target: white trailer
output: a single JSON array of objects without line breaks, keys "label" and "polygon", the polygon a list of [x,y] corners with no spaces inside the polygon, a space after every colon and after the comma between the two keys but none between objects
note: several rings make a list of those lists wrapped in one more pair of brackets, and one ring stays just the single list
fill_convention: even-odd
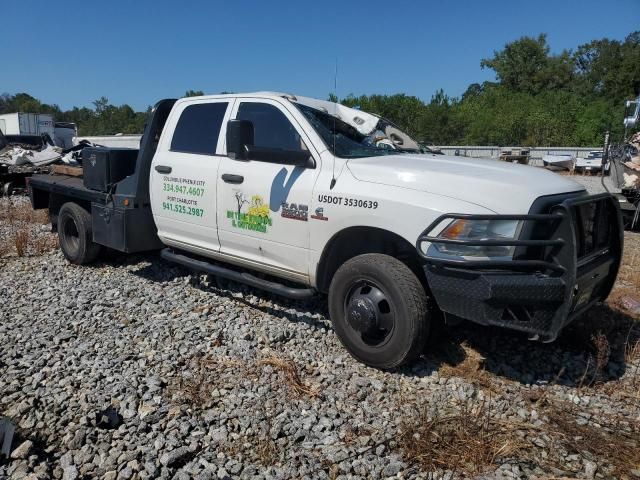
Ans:
[{"label": "white trailer", "polygon": [[139,148],[142,135],[118,134],[114,135],[90,136],[76,137],[73,142],[77,144],[84,140],[97,145],[114,148]]},{"label": "white trailer", "polygon": [[46,133],[53,138],[54,134],[54,120],[52,114],[42,114],[18,112],[0,115],[0,131],[6,135],[40,135]]}]

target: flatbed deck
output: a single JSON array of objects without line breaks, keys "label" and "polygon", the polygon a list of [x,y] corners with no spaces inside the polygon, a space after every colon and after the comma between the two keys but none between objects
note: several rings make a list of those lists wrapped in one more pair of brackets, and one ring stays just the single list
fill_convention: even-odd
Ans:
[{"label": "flatbed deck", "polygon": [[29,178],[29,184],[41,190],[53,193],[68,196],[95,203],[106,204],[108,195],[104,193],[87,189],[84,185],[82,177],[57,174],[49,174],[47,175],[35,175]]}]

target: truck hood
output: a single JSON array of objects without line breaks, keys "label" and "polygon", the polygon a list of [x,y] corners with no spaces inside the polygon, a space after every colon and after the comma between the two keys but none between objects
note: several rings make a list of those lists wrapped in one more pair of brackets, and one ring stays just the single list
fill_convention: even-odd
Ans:
[{"label": "truck hood", "polygon": [[453,156],[409,154],[371,157],[348,160],[347,167],[356,179],[365,182],[382,184],[422,191],[458,199],[487,208],[497,213],[527,213],[535,199],[541,196],[585,190],[580,184],[545,169],[484,158],[470,159]]}]

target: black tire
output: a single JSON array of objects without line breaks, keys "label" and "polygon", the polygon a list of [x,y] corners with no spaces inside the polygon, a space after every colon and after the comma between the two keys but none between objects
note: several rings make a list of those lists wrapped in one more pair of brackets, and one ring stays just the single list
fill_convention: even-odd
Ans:
[{"label": "black tire", "polygon": [[92,226],[90,213],[79,205],[73,202],[69,202],[62,205],[59,212],[57,222],[60,248],[68,261],[74,264],[85,264],[90,263],[96,259],[100,252],[101,247],[92,241]]},{"label": "black tire", "polygon": [[430,318],[426,293],[420,281],[407,265],[391,256],[380,254],[365,254],[350,259],[341,266],[333,277],[329,291],[329,310],[335,332],[349,353],[360,361],[370,366],[383,369],[395,368],[411,362],[417,358],[422,351],[430,329]]}]

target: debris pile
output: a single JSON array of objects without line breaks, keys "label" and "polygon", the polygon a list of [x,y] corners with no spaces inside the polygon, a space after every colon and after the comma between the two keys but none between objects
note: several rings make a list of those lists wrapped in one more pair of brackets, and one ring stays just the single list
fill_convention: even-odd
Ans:
[{"label": "debris pile", "polygon": [[635,165],[640,166],[640,132],[638,132],[633,135],[629,141],[629,144],[635,148],[635,154],[631,154],[630,163]]},{"label": "debris pile", "polygon": [[62,148],[48,145],[40,150],[24,148],[20,146],[9,145],[0,151],[0,163],[6,164],[12,166],[32,165],[37,167],[51,164],[56,162],[62,158]]},{"label": "debris pile", "polygon": [[640,131],[632,136],[628,143],[631,147],[629,150],[628,161],[624,163],[625,169],[626,170],[623,175],[624,188],[632,189],[633,188],[640,188]]},{"label": "debris pile", "polygon": [[86,141],[82,141],[76,145],[66,149],[53,145],[53,143],[48,135],[39,136],[37,135],[2,135],[0,131],[0,165],[4,165],[12,168],[19,167],[41,167],[57,163],[63,163],[73,165],[77,165],[81,163],[81,157],[82,149],[88,146],[95,146],[91,143]]}]

